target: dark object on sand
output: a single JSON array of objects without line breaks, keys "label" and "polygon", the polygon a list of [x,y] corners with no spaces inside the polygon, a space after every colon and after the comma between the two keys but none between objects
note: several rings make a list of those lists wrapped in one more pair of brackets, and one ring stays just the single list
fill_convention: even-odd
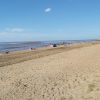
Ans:
[{"label": "dark object on sand", "polygon": [[30,49],[33,50],[33,48]]},{"label": "dark object on sand", "polygon": [[57,47],[57,44],[53,44],[53,47]]},{"label": "dark object on sand", "polygon": [[8,54],[11,52],[7,51],[4,53]]},{"label": "dark object on sand", "polygon": [[31,50],[35,50],[35,48],[31,48]]}]

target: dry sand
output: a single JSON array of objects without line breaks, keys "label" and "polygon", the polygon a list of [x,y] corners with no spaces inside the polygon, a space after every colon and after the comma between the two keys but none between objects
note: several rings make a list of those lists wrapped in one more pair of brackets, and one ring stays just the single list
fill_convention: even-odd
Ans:
[{"label": "dry sand", "polygon": [[68,51],[64,51],[60,53],[51,55],[28,61],[23,62],[16,64],[11,65],[2,67],[0,67],[0,100],[100,100],[100,44],[96,44],[88,47],[86,47],[75,49]]}]

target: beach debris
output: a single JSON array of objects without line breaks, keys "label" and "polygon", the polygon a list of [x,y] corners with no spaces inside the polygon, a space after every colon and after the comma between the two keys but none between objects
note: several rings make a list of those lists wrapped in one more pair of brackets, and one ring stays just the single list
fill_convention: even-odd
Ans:
[{"label": "beach debris", "polygon": [[57,44],[53,44],[53,47],[57,47]]},{"label": "beach debris", "polygon": [[57,47],[57,44],[50,44],[49,47]]},{"label": "beach debris", "polygon": [[31,48],[31,50],[36,50],[36,48]]},{"label": "beach debris", "polygon": [[11,52],[7,51],[4,53],[8,54]]}]

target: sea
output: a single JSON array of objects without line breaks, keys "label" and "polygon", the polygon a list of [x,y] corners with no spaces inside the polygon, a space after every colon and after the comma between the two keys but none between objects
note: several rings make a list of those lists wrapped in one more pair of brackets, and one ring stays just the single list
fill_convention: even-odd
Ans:
[{"label": "sea", "polygon": [[31,41],[27,42],[23,41],[25,42],[0,42],[0,52],[13,51],[26,50],[26,49],[35,48],[45,47],[51,44],[59,44],[57,45],[62,44],[70,44],[83,42],[92,41],[94,40],[56,40],[52,41],[33,41],[29,42]]}]

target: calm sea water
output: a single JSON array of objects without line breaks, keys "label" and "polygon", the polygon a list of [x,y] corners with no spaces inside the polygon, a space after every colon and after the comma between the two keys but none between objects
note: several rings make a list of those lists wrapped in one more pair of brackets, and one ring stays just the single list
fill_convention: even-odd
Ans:
[{"label": "calm sea water", "polygon": [[55,44],[53,43],[58,44],[66,43],[64,44],[71,43],[83,42],[88,41],[93,41],[91,40],[57,40],[53,41],[44,41],[30,42],[0,42],[0,52],[11,51],[23,50],[31,48],[36,48],[48,46],[50,44]]}]

